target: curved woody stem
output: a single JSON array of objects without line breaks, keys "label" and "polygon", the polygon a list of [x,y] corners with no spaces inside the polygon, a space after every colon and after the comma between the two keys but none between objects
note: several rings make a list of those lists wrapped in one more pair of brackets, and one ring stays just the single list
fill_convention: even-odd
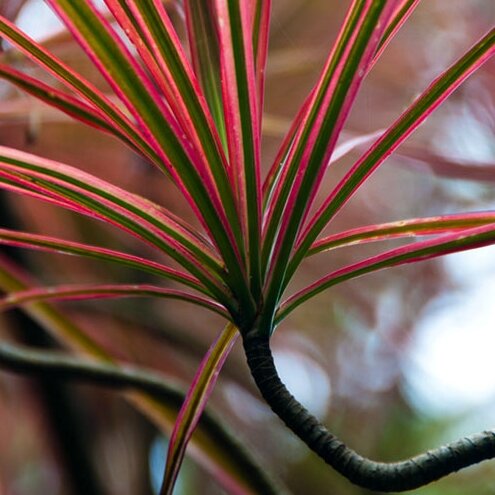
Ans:
[{"label": "curved woody stem", "polygon": [[353,483],[367,489],[385,492],[400,492],[418,488],[466,467],[495,457],[495,431],[491,430],[461,439],[449,444],[402,461],[387,463],[374,461],[363,457],[347,446],[330,432],[293,397],[279,377],[273,359],[268,339],[257,328],[243,335],[243,343],[250,371],[262,395],[272,409],[294,433],[328,464]]}]

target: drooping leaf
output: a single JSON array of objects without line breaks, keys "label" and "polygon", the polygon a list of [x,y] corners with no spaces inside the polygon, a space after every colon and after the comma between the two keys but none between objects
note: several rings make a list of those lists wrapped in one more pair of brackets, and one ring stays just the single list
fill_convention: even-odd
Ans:
[{"label": "drooping leaf", "polygon": [[220,262],[205,244],[200,244],[198,240],[166,214],[162,208],[157,207],[151,202],[121,189],[91,175],[65,165],[7,148],[0,147],[0,186],[7,189],[20,188],[25,195],[34,192],[35,197],[49,201],[53,199],[56,203],[80,213],[106,221],[127,231],[158,248],[182,264],[190,273],[196,277],[223,302],[228,303],[224,291],[218,284],[216,277],[221,276],[222,270]]},{"label": "drooping leaf", "polygon": [[188,444],[204,410],[215,385],[219,374],[223,365],[239,335],[237,328],[232,324],[228,324],[210,347],[208,352],[203,359],[194,378],[177,418],[170,438],[164,478],[160,495],[171,495]]},{"label": "drooping leaf", "polygon": [[77,120],[94,127],[112,134],[118,137],[135,149],[135,145],[123,134],[114,127],[106,114],[79,100],[23,73],[4,65],[0,65],[0,77],[16,85],[17,87],[69,115]]}]

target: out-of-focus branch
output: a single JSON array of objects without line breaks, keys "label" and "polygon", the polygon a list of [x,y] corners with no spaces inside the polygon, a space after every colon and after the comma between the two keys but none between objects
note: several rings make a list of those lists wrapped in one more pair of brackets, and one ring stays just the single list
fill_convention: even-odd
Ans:
[{"label": "out-of-focus branch", "polygon": [[75,380],[88,382],[98,385],[120,390],[136,389],[149,393],[155,397],[179,408],[184,398],[185,394],[178,385],[154,373],[130,366],[119,366],[112,364],[91,361],[65,355],[59,352],[49,351],[37,351],[15,345],[0,342],[0,368],[18,373],[35,374],[44,378],[51,378],[59,380]]},{"label": "out-of-focus branch", "polygon": [[[68,380],[76,380],[127,392],[134,389],[152,396],[160,402],[178,411],[186,395],[179,385],[168,379],[155,373],[132,366],[124,366],[81,359],[53,351],[37,351],[3,342],[0,345],[0,369],[17,373],[37,375],[45,379]],[[245,446],[240,444],[237,438],[209,411],[205,409],[200,420],[201,428],[222,442],[228,442],[232,449],[232,455],[248,455],[245,451]],[[261,476],[253,466],[246,465],[247,469],[251,476],[259,478],[255,483],[268,495],[282,495],[287,493],[283,487]]]}]

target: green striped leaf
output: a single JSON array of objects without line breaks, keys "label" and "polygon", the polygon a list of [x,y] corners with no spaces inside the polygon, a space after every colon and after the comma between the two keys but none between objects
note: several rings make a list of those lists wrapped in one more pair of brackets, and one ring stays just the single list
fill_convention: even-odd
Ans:
[{"label": "green striped leaf", "polygon": [[180,411],[169,441],[169,446],[164,477],[160,495],[171,495],[185,454],[186,448],[198,423],[216,383],[219,374],[223,365],[239,335],[238,330],[233,324],[228,324],[213,343],[201,363],[190,387]]},{"label": "green striped leaf", "polygon": [[351,279],[386,268],[419,261],[479,247],[495,244],[495,224],[491,224],[485,226],[465,229],[460,232],[439,236],[429,240],[418,242],[387,251],[383,253],[337,270],[321,278],[316,282],[295,294],[282,304],[277,314],[276,320],[277,324],[301,304],[328,288]]},{"label": "green striped leaf", "polygon": [[495,212],[476,212],[463,214],[447,215],[435,217],[410,219],[383,224],[364,226],[329,236],[315,242],[307,252],[306,257],[312,256],[319,253],[347,246],[400,238],[433,235],[464,230],[471,227],[495,223]]},{"label": "green striped leaf", "polygon": [[0,229],[0,244],[51,252],[81,256],[100,260],[113,262],[161,277],[179,282],[200,292],[205,292],[205,288],[193,277],[186,273],[184,273],[157,262],[125,253],[92,245],[83,244],[53,237],[6,229]]},{"label": "green striped leaf", "polygon": [[402,142],[416,130],[419,126],[454,90],[495,53],[495,29],[492,29],[461,58],[435,80],[373,145],[349,171],[327,198],[317,212],[301,235],[297,249],[290,263],[286,279],[286,283],[304,257],[308,249],[328,223],[371,174],[395,151]]},{"label": "green striped leaf", "polygon": [[58,300],[85,300],[111,298],[140,297],[155,297],[185,301],[205,308],[227,318],[227,314],[221,305],[209,299],[182,291],[143,284],[79,284],[34,288],[25,291],[11,292],[0,298],[0,311],[35,302]]},{"label": "green striped leaf", "polygon": [[[370,2],[355,0],[350,7],[344,24],[309,102],[305,114],[297,131],[271,203],[266,211],[267,225],[263,248],[263,263],[270,265],[265,303],[266,312],[265,318],[272,318],[288,278],[286,273],[292,250],[303,223],[309,211],[344,122],[376,49],[391,12],[391,3],[387,6],[384,0]],[[261,328],[271,328],[271,321],[264,321]]]},{"label": "green striped leaf", "polygon": [[25,194],[33,193],[35,197],[58,204],[83,214],[101,219],[129,232],[154,246],[178,261],[209,290],[221,301],[230,304],[224,289],[219,284],[217,277],[221,277],[223,271],[219,261],[211,250],[166,214],[163,208],[157,207],[150,201],[146,200],[69,166],[7,148],[0,147],[0,186],[9,189],[13,186]]}]

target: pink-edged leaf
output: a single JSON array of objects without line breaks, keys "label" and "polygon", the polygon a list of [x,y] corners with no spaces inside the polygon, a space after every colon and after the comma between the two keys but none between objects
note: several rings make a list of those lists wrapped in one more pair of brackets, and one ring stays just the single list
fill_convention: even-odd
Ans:
[{"label": "pink-edged leaf", "polygon": [[379,59],[383,52],[419,4],[421,0],[400,0],[393,13],[389,21],[388,25],[378,46],[372,63],[369,69],[370,70],[374,64]]},{"label": "pink-edged leaf", "polygon": [[[200,84],[216,126],[223,148],[227,151],[227,140],[221,86],[219,47],[213,5],[203,0],[186,0],[184,4],[189,45],[194,72]],[[232,177],[229,163],[228,165],[229,177]]]},{"label": "pink-edged leaf", "polygon": [[202,414],[215,385],[221,369],[236,341],[239,334],[237,329],[233,324],[229,323],[210,347],[200,365],[185,399],[178,416],[170,438],[164,477],[160,495],[171,495],[187,446]]},{"label": "pink-edged leaf", "polygon": [[328,223],[363,183],[432,112],[465,80],[495,53],[495,29],[492,29],[462,57],[448,69],[440,75],[388,129],[358,161],[338,184],[324,202],[300,237],[299,244],[290,264],[288,272],[288,278],[292,275],[308,249]]},{"label": "pink-edged leaf", "polygon": [[[211,169],[182,129],[141,66],[137,62],[110,24],[94,5],[83,0],[47,0],[72,33],[117,95],[131,112],[162,160],[160,167],[171,175],[212,240],[215,242],[229,269],[227,274],[232,280],[232,287],[246,288],[246,277],[243,271],[232,228],[227,219],[218,191],[212,178]],[[248,298],[245,289],[244,298]]]},{"label": "pink-edged leaf", "polygon": [[203,161],[207,163],[209,171],[216,186],[230,225],[237,237],[237,243],[241,246],[241,232],[232,188],[229,181],[228,166],[214,122],[195,75],[183,50],[179,38],[165,9],[160,3],[152,0],[129,1],[117,0],[106,0],[106,4],[113,13],[126,34],[137,49],[146,66],[164,95],[171,110],[187,137],[201,153]]},{"label": "pink-edged leaf", "polygon": [[[88,199],[92,197],[106,204],[112,204],[117,212],[119,204],[124,211],[124,209],[133,214],[132,218],[141,218],[156,226],[192,251],[215,258],[210,246],[201,241],[200,235],[194,235],[194,229],[162,207],[145,198],[129,192],[90,174],[68,165],[11,148],[0,146],[0,153],[1,169],[6,176],[9,172],[13,174],[29,174],[33,177],[47,180],[51,179],[53,183],[70,188],[76,191],[84,191]],[[33,189],[38,184],[33,180]],[[56,189],[51,192],[56,195]],[[215,262],[220,263],[217,257]],[[178,249],[181,246],[173,246]]]},{"label": "pink-edged leaf", "polygon": [[277,315],[277,323],[283,319],[299,305],[328,288],[343,282],[375,271],[394,266],[421,261],[449,254],[490,245],[495,243],[495,224],[491,224],[480,227],[464,229],[459,232],[443,235],[427,240],[414,243],[387,251],[383,253],[344,267],[329,274],[292,296],[283,303]]},{"label": "pink-edged leaf", "polygon": [[79,121],[91,126],[105,131],[118,137],[122,140],[128,143],[131,147],[136,147],[132,142],[109,122],[108,116],[99,110],[61,91],[23,73],[4,65],[0,64],[0,77],[10,82],[19,88],[51,106],[56,108],[69,115]]},{"label": "pink-edged leaf", "polygon": [[25,291],[9,293],[0,299],[0,311],[9,309],[18,306],[34,302],[58,300],[83,300],[134,297],[155,297],[182,300],[205,308],[227,318],[227,313],[222,305],[204,297],[178,290],[142,284],[77,284],[72,285],[62,285],[51,287],[32,288]]},{"label": "pink-edged leaf", "polygon": [[495,162],[485,163],[452,158],[440,154],[429,150],[403,145],[397,152],[400,157],[406,159],[399,162],[397,166],[403,166],[416,171],[430,173],[443,178],[469,180],[467,181],[495,182]]},{"label": "pink-edged leaf", "polygon": [[265,84],[265,71],[267,59],[271,10],[271,0],[256,0],[254,5],[253,26],[253,50],[255,59],[255,63],[257,87],[258,103],[260,126],[263,112]]},{"label": "pink-edged leaf", "polygon": [[158,248],[179,262],[223,303],[227,303],[225,291],[218,282],[217,277],[222,277],[223,269],[220,262],[207,246],[174,221],[173,217],[166,215],[163,208],[157,207],[150,201],[121,189],[93,176],[66,165],[34,156],[12,149],[0,147],[0,183],[1,187],[26,194],[32,194],[39,199],[51,201],[83,214],[97,218],[113,224]]},{"label": "pink-edged leaf", "polygon": [[[302,120],[307,111],[307,107],[311,100],[312,96],[310,95],[301,108],[283,142],[280,148],[277,156],[263,184],[263,193],[265,205],[269,202],[273,192],[274,187],[277,181],[276,178],[280,178],[281,172],[290,148],[289,144],[291,143],[295,134],[295,130],[299,127]],[[379,47],[366,71],[369,72],[390,42],[401,27],[417,6],[420,0],[402,0],[397,6],[379,43]],[[333,153],[329,163],[330,164],[340,158],[337,146]]]},{"label": "pink-edged leaf", "polygon": [[[304,106],[302,107],[292,123],[289,131],[286,135],[276,158],[263,185],[263,195],[264,207],[273,199],[271,196],[280,179],[285,159],[290,148],[296,130],[299,126],[309,101],[309,98]],[[342,132],[340,137],[342,141],[336,145],[328,163],[328,166],[336,162],[353,151],[371,143],[377,139],[386,129],[383,129],[369,133],[353,135],[347,132]]]},{"label": "pink-edged leaf", "polygon": [[495,223],[495,212],[475,212],[469,213],[456,214],[404,220],[382,224],[365,226],[337,233],[316,241],[307,252],[306,257],[312,256],[319,253],[347,246],[407,237],[428,236],[461,231],[471,227]]},{"label": "pink-edged leaf", "polygon": [[146,140],[130,119],[104,94],[82,76],[73,70],[35,41],[21,31],[13,24],[6,19],[0,16],[0,37],[4,38],[14,45],[32,61],[40,66],[52,75],[69,89],[84,98],[87,103],[94,107],[95,111],[100,110],[102,115],[106,116],[108,123],[120,131],[138,149],[153,162],[158,164],[160,160],[156,152]]},{"label": "pink-edged leaf", "polygon": [[280,179],[267,212],[268,221],[264,240],[265,244],[266,259],[271,258],[266,300],[269,308],[265,314],[270,315],[277,305],[283,289],[287,267],[294,244],[315,197],[340,132],[354,100],[396,2],[355,0],[351,5],[345,21],[314,91],[307,111],[296,134]]},{"label": "pink-edged leaf", "polygon": [[[319,79],[312,93],[305,112],[302,118],[289,154],[286,159],[282,175],[266,213],[269,220],[266,234],[268,246],[272,244],[275,234],[280,228],[279,222],[288,207],[292,210],[292,205],[300,194],[299,190],[303,187],[311,191],[315,189],[328,162],[350,106],[369,65],[375,48],[380,40],[380,35],[384,28],[375,29],[383,12],[385,1],[367,2],[356,0],[350,6],[344,23]],[[302,211],[291,217],[299,224],[305,216],[304,211],[310,207],[312,196],[308,193]],[[279,234],[279,244],[282,242]],[[390,8],[384,13],[389,13]],[[308,184],[304,185],[304,179]]]},{"label": "pink-edged leaf", "polygon": [[[263,195],[263,211],[266,212],[269,204],[273,204],[275,191],[277,191],[281,182],[285,176],[287,158],[295,139],[296,133],[300,127],[307,112],[313,97],[313,91],[306,99],[294,119],[280,146],[274,161],[264,181],[262,189]],[[263,222],[263,231],[267,231],[267,222],[270,217],[264,213]],[[263,260],[263,264],[267,265],[266,254]],[[264,242],[263,247],[266,248],[270,243]]]},{"label": "pink-edged leaf", "polygon": [[123,265],[161,277],[179,282],[203,293],[206,289],[193,277],[186,273],[181,272],[154,261],[129,254],[97,246],[89,245],[43,235],[39,235],[31,233],[0,228],[0,244],[43,251],[81,256],[105,261],[109,261]]},{"label": "pink-edged leaf", "polygon": [[261,163],[260,144],[261,132],[257,94],[257,86],[253,46],[252,1],[238,2],[227,0],[215,0],[220,51],[220,62],[222,78],[222,88],[229,155],[241,218],[249,267],[249,277],[252,292],[256,298],[261,291],[261,271],[259,255],[259,249],[261,233]]}]

